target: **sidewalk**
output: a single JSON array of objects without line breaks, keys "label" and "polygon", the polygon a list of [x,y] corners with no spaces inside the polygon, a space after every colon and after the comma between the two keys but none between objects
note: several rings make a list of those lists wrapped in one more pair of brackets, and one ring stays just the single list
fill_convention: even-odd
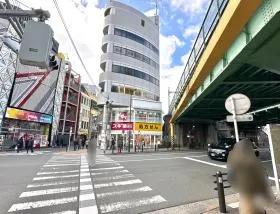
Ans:
[{"label": "sidewalk", "polygon": [[[220,213],[219,208],[218,202],[218,198],[214,198],[214,199],[205,200],[183,205],[167,208],[147,213],[145,214],[218,214]],[[234,195],[230,195],[226,196],[227,213],[234,214],[238,214],[239,212],[239,198],[238,194],[232,194]],[[278,198],[274,203],[270,204],[265,207],[267,214],[279,214],[280,212],[280,198]]]}]

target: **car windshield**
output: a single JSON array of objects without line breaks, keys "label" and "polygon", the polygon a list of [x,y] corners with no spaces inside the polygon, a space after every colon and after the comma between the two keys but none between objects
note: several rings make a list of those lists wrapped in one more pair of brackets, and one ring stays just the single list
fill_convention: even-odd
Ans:
[{"label": "car windshield", "polygon": [[221,139],[218,143],[218,146],[223,147],[233,146],[235,144],[235,140],[230,138],[225,138]]}]

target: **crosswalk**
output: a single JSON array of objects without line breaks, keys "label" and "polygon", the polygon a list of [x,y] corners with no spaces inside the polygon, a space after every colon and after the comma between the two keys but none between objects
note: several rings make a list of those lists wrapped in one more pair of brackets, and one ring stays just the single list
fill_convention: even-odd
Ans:
[{"label": "crosswalk", "polygon": [[85,154],[70,156],[60,154],[52,156],[41,168],[36,174],[23,192],[19,194],[18,198],[11,206],[7,213],[34,214],[48,214],[83,214],[112,213],[116,214],[125,213],[141,213],[150,211],[152,209],[159,209],[166,203],[166,199],[154,191],[141,180],[119,163],[104,155],[97,155],[96,165],[92,168],[89,168],[88,162]]},{"label": "crosswalk", "polygon": [[91,169],[91,176],[94,186],[99,213],[114,213],[118,214],[125,213],[141,213],[150,211],[152,207],[152,209],[157,209],[161,207],[166,203],[166,199],[160,195],[155,193],[150,186],[145,185],[143,181],[137,178],[123,166],[113,160],[107,156],[103,155],[97,155],[97,163],[95,167]]},{"label": "crosswalk", "polygon": [[79,197],[80,170],[81,160],[80,156],[69,157],[65,156],[61,156],[55,155],[43,166],[33,179],[31,183],[27,185],[26,191],[21,193],[18,200],[12,205],[8,211],[10,213],[20,213],[25,214],[34,213],[49,213],[74,214],[78,213],[79,205],[78,201]]},{"label": "crosswalk", "polygon": [[40,155],[49,154],[53,151],[36,151],[36,150],[32,153],[31,154],[30,150],[28,154],[24,149],[22,152],[21,150],[18,154],[16,151],[4,152],[0,152],[0,157],[13,156],[35,156]]}]

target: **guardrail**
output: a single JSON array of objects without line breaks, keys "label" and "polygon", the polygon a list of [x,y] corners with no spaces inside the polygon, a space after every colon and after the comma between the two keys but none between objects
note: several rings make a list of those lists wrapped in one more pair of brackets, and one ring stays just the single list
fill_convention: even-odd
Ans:
[{"label": "guardrail", "polygon": [[223,13],[226,6],[229,0],[212,0],[205,16],[201,27],[190,54],[179,82],[169,107],[169,111],[170,115],[177,106],[182,96],[184,91],[190,80],[199,61],[201,56],[205,49],[211,36],[217,25],[220,18]]}]

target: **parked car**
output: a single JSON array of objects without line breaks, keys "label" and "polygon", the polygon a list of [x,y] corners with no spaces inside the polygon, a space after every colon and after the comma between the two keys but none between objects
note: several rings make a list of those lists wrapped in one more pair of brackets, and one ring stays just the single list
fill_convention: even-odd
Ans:
[{"label": "parked car", "polygon": [[[228,157],[229,153],[233,148],[236,142],[235,138],[221,138],[218,143],[214,144],[208,144],[208,155],[210,158],[211,159],[215,159],[222,160],[226,161]],[[253,143],[254,150],[257,157],[259,156],[259,152],[257,146],[254,144]]]}]

